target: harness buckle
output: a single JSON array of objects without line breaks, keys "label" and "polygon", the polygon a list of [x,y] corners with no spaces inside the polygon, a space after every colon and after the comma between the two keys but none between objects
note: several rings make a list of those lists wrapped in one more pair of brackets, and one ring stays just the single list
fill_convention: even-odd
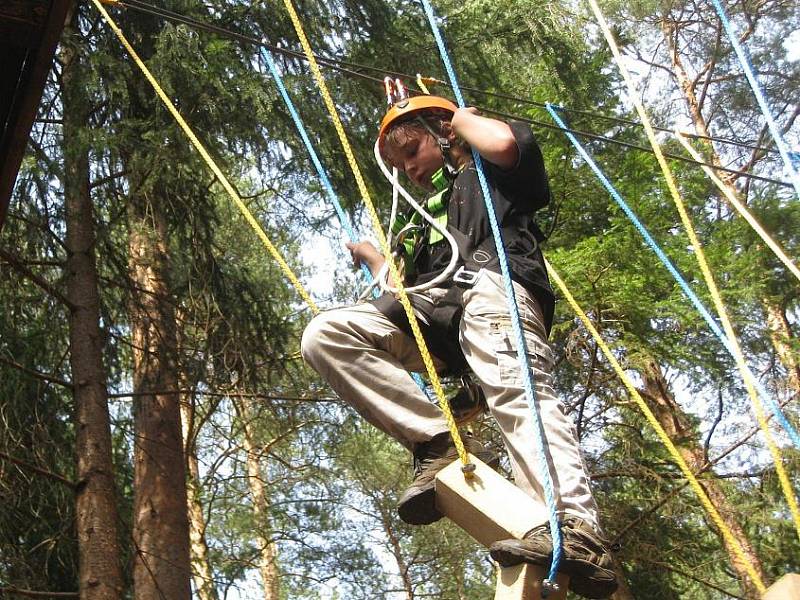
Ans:
[{"label": "harness buckle", "polygon": [[461,283],[467,285],[474,285],[477,281],[480,271],[471,271],[466,269],[462,264],[453,276],[453,281],[457,283]]}]

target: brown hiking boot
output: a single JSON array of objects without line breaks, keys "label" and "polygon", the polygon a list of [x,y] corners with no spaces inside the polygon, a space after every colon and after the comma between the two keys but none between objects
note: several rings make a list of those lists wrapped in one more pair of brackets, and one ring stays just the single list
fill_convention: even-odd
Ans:
[{"label": "brown hiking boot", "polygon": [[[415,479],[401,497],[398,504],[398,512],[401,519],[408,524],[417,525],[431,524],[444,516],[436,509],[434,487],[436,474],[459,457],[449,432],[438,434],[428,441],[417,445],[414,451],[414,467]],[[494,469],[498,468],[499,460],[497,456],[472,437],[464,437],[466,450]]]},{"label": "brown hiking boot", "polygon": [[460,386],[456,394],[449,398],[448,401],[450,408],[457,425],[462,426],[472,421],[482,414],[488,411],[485,395],[481,387],[473,381],[470,375],[465,374],[460,377]]},{"label": "brown hiking boot", "polygon": [[[567,517],[562,524],[563,557],[558,570],[570,576],[569,589],[581,596],[594,599],[610,598],[618,586],[612,560],[605,542],[589,524],[577,517]],[[490,556],[503,567],[513,566],[525,562],[547,567],[552,563],[552,539],[548,523],[532,530],[522,540],[516,539],[501,540],[491,545]]]}]

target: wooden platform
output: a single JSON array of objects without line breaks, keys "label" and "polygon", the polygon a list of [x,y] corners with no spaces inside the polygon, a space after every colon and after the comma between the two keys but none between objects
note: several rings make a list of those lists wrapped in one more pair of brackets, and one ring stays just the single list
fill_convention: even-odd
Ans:
[{"label": "wooden platform", "polygon": [[[487,547],[499,539],[522,538],[527,532],[548,520],[546,508],[471,454],[469,460],[477,466],[472,478],[464,478],[461,461],[456,461],[438,473],[436,479],[436,504],[441,512],[480,543]],[[541,583],[547,573],[547,569],[532,565],[521,565],[498,570],[495,600],[541,600]],[[550,594],[547,600],[564,600],[569,579],[564,575],[558,575],[559,592]]]},{"label": "wooden platform", "polygon": [[800,600],[800,575],[791,573],[784,576],[771,586],[763,597],[763,600]]},{"label": "wooden platform", "polygon": [[11,194],[17,176],[33,122],[35,117],[68,9],[73,0],[0,0],[0,128],[0,228],[4,223]]},{"label": "wooden platform", "polygon": [[[494,600],[542,600],[541,585],[544,578],[547,574],[547,570],[541,567],[527,564],[523,564],[518,566],[498,569]],[[569,580],[566,575],[558,574],[557,581],[559,592],[548,595],[548,600],[560,600],[565,598]]]}]

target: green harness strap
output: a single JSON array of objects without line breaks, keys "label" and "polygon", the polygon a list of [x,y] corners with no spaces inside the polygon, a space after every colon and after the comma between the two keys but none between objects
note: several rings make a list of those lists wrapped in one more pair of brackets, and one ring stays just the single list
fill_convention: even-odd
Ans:
[{"label": "green harness strap", "polygon": [[[442,233],[428,223],[422,224],[422,216],[414,210],[410,218],[401,215],[397,216],[392,226],[392,231],[395,236],[400,236],[398,240],[398,248],[404,259],[406,276],[414,275],[414,268],[413,257],[424,233],[428,234],[427,244],[434,245],[444,240]],[[447,209],[450,195],[450,182],[445,175],[443,169],[439,169],[431,178],[432,183],[437,192],[425,202],[425,208],[440,228],[445,229],[448,221]],[[404,228],[409,230],[402,236]]]}]

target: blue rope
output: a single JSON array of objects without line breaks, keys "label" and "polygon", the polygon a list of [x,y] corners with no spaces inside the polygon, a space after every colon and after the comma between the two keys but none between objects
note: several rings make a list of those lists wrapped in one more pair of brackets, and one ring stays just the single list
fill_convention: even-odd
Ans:
[{"label": "blue rope", "polygon": [[[351,241],[355,243],[358,239],[347,215],[338,199],[330,181],[309,138],[303,123],[285,87],[281,76],[269,51],[262,47],[261,54],[268,66],[271,74],[288,109],[296,127],[304,143],[329,199],[334,206],[342,226]],[[361,266],[370,281],[372,276],[366,266]]]},{"label": "blue rope", "polygon": [[[336,211],[341,225],[352,242],[356,243],[358,239],[349,219],[340,202],[335,192],[328,176],[312,144],[301,119],[286,89],[281,76],[269,51],[262,47],[261,54],[266,62],[287,108],[308,152],[329,199]],[[420,389],[430,398],[424,381],[419,373],[411,373],[412,377]],[[366,265],[362,264],[361,269],[364,277],[368,283],[372,283],[372,274]]]},{"label": "blue rope", "polygon": [[[729,339],[710,313],[647,230],[575,136],[568,129],[566,125],[556,111],[558,107],[546,102],[546,107],[552,118],[570,140],[604,186],[631,221],[645,240],[677,282],[711,329],[720,340],[731,356],[735,358],[734,349]],[[797,431],[787,419],[778,404],[766,390],[760,382],[753,377],[753,382],[759,394],[766,402],[774,416],[798,448],[800,448],[800,436]]]},{"label": "blue rope", "polygon": [[[473,148],[472,153],[495,243],[504,283],[513,332],[517,339],[517,354],[520,368],[523,374],[523,383],[527,399],[534,419],[536,444],[539,455],[540,475],[549,512],[549,519],[553,542],[553,556],[548,577],[548,589],[555,585],[557,569],[562,558],[562,537],[558,517],[552,480],[547,460],[544,430],[536,403],[536,398],[528,355],[507,258],[490,191],[486,179],[480,155]],[[421,0],[458,104],[462,109],[465,104],[450,58],[439,30],[433,10],[428,0]]]},{"label": "blue rope", "polygon": [[791,159],[789,150],[780,130],[771,113],[764,94],[754,72],[746,49],[740,44],[729,20],[719,0],[711,0],[733,47],[738,57],[746,76],[768,125],[781,157],[792,181],[796,193],[800,198],[800,177]]}]

